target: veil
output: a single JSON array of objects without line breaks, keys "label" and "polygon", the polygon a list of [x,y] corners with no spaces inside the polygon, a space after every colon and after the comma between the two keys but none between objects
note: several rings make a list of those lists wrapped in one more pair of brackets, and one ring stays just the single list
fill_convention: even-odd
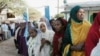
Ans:
[{"label": "veil", "polygon": [[47,28],[48,30],[52,30],[52,28],[49,21],[46,17],[42,17],[41,19],[40,17],[40,22],[46,22]]}]

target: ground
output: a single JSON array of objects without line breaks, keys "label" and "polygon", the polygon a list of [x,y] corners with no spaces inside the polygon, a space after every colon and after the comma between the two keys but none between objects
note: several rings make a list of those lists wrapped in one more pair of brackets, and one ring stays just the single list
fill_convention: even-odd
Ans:
[{"label": "ground", "polygon": [[14,44],[13,37],[9,39],[4,41],[0,42],[0,56],[21,56],[17,54],[17,49],[16,49]]}]

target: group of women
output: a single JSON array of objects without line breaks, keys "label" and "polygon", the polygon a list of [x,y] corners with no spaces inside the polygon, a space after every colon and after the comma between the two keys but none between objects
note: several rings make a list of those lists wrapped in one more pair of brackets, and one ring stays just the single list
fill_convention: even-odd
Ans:
[{"label": "group of women", "polygon": [[23,25],[26,25],[22,23],[16,31],[16,39],[15,37],[16,41],[16,45],[18,49],[18,53],[23,55],[24,56],[98,56],[93,54],[96,54],[94,53],[96,48],[96,47],[100,45],[99,43],[100,41],[99,42],[100,33],[99,35],[100,28],[99,30],[100,25],[99,27],[100,22],[99,18],[100,14],[99,12],[98,14],[95,18],[94,22],[93,23],[91,27],[91,24],[86,20],[84,20],[84,9],[81,8],[83,7],[77,6],[76,6],[72,8],[70,12],[70,17],[68,22],[64,19],[61,17],[57,18],[55,21],[53,18],[50,22],[42,18],[41,19],[38,24],[38,28],[33,27],[29,27],[29,37],[27,38],[24,37],[25,26]]}]

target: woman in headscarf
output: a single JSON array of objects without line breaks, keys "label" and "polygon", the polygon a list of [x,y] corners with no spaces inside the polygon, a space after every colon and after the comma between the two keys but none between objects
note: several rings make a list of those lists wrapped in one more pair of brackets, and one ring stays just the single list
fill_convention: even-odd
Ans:
[{"label": "woman in headscarf", "polygon": [[39,22],[39,24],[40,34],[39,34],[41,38],[41,42],[40,51],[40,56],[50,56],[51,55],[50,51],[51,52],[52,38],[53,40],[54,32],[52,30],[48,30],[47,26],[45,22]]},{"label": "woman in headscarf", "polygon": [[49,30],[52,30],[52,28],[50,24],[48,19],[46,17],[42,17],[41,19],[40,17],[40,22],[45,22],[47,26],[48,31]]},{"label": "woman in headscarf", "polygon": [[33,28],[29,28],[29,35],[30,37],[28,41],[27,40],[28,50],[28,56],[38,56],[40,47],[41,41],[41,39],[36,29],[32,27]]},{"label": "woman in headscarf", "polygon": [[61,18],[57,18],[57,20],[55,22],[55,32],[53,40],[53,51],[52,56],[61,56],[61,52],[60,48],[61,48],[62,39],[64,36],[64,32],[66,27],[67,21]]},{"label": "woman in headscarf", "polygon": [[55,31],[55,22],[56,20],[55,19],[51,19],[50,21],[50,25],[51,25],[53,31]]},{"label": "woman in headscarf", "polygon": [[[92,51],[95,47],[97,48],[96,46],[98,46],[98,43],[99,43],[99,46],[100,46],[99,40],[100,40],[100,12],[97,14],[97,16],[95,17],[94,21],[90,29],[85,43],[85,56],[90,56],[90,54],[93,54],[93,53],[91,53]],[[100,50],[100,47],[97,50]],[[98,56],[98,55],[94,55],[94,56]],[[100,53],[100,51],[99,52]],[[97,53],[97,54],[99,54]],[[96,51],[95,51],[96,52]],[[92,55],[91,56],[92,56]],[[100,56],[100,55],[99,56]]]},{"label": "woman in headscarf", "polygon": [[84,20],[84,11],[80,6],[76,6],[72,8],[70,12],[70,18],[68,23],[66,29],[63,40],[61,41],[63,41],[62,46],[63,53],[62,51],[63,55],[61,56],[84,56],[85,55],[84,52],[84,43],[86,39],[87,34],[89,30],[90,26],[91,25],[88,21]]},{"label": "woman in headscarf", "polygon": [[20,26],[16,31],[15,40],[16,38],[16,44],[18,48],[18,54],[20,54],[24,56],[28,56],[27,48],[26,41],[25,36],[24,38],[25,26],[25,22],[21,22],[20,25]]}]

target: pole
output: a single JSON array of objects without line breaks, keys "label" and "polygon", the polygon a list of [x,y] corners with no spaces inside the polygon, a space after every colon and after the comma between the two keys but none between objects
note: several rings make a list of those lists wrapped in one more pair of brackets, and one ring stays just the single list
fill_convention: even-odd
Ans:
[{"label": "pole", "polygon": [[67,12],[66,14],[67,10],[66,5],[67,4],[67,0],[64,0],[63,4],[64,2],[64,8],[65,14],[64,12],[65,16],[64,16],[67,21]]},{"label": "pole", "polygon": [[58,4],[57,5],[58,9],[57,7],[57,14],[59,14],[59,0],[57,0]]}]

